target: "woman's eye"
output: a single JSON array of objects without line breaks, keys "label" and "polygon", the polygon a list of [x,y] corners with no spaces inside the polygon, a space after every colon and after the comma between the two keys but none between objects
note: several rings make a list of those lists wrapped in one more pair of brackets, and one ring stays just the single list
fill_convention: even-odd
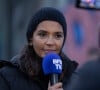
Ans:
[{"label": "woman's eye", "polygon": [[57,34],[56,37],[58,39],[62,38],[64,36],[60,34]]},{"label": "woman's eye", "polygon": [[41,37],[45,37],[46,35],[46,33],[42,32],[44,33],[39,33],[40,38]]}]

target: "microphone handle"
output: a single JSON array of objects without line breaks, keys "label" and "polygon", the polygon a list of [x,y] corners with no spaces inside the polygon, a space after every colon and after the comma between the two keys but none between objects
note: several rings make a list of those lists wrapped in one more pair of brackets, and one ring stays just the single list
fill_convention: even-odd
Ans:
[{"label": "microphone handle", "polygon": [[58,81],[58,74],[51,74],[50,77],[50,84],[51,86],[57,83]]}]

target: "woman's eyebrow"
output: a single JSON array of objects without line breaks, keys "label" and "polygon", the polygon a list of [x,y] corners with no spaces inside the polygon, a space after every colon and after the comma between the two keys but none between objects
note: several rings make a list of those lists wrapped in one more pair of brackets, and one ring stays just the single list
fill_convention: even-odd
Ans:
[{"label": "woman's eyebrow", "polygon": [[61,34],[65,34],[63,32],[59,31],[54,33]]},{"label": "woman's eyebrow", "polygon": [[46,31],[42,29],[41,29],[37,32],[48,32]]}]

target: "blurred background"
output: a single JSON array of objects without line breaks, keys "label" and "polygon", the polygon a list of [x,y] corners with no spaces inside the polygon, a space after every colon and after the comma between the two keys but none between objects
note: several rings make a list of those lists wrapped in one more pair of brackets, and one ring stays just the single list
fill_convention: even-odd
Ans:
[{"label": "blurred background", "polygon": [[75,3],[77,2],[74,0],[0,0],[0,59],[4,59],[9,60],[14,56],[20,52],[20,51],[26,43],[26,35],[27,25],[31,16],[33,15],[36,10],[42,7],[48,6],[50,7],[54,7],[58,9],[65,15],[67,23],[67,31],[68,31],[65,45],[64,46],[63,50],[67,55],[70,59],[75,60],[81,65],[88,60],[88,50],[90,50],[92,48],[98,47],[98,23],[100,23],[100,11],[98,10],[92,10],[86,9],[76,8]]}]

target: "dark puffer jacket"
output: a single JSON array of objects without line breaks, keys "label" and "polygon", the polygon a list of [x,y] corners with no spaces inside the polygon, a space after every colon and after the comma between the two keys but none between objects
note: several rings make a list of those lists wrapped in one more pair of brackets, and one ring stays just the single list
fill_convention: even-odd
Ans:
[{"label": "dark puffer jacket", "polygon": [[[30,77],[26,74],[21,71],[19,67],[19,62],[17,61],[19,61],[18,57],[16,58],[14,58],[10,61],[12,62],[5,62],[7,61],[0,62],[0,68],[1,66],[0,71],[0,90],[47,90],[48,86],[48,81],[46,80],[44,80],[44,76],[43,79],[39,80],[41,79],[39,77],[36,77],[36,79],[34,79]],[[67,84],[69,79],[71,75],[74,71],[76,68],[78,64],[74,61],[70,61],[66,56],[65,58],[66,68],[68,68],[67,70],[69,71],[65,71],[68,73],[64,76],[63,82],[62,80],[63,84],[63,87]]]}]

